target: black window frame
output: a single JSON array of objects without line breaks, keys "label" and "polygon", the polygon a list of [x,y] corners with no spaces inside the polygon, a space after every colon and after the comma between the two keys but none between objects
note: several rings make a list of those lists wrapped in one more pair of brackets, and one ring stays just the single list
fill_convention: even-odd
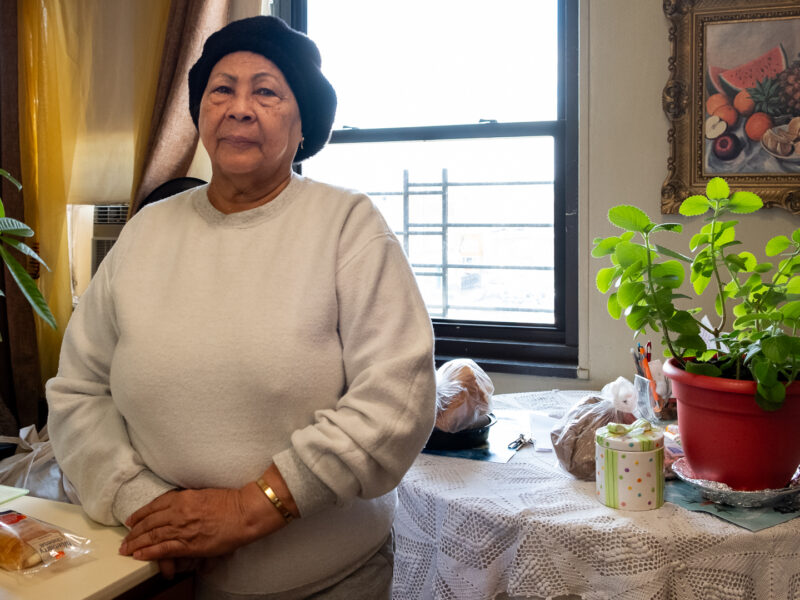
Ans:
[{"label": "black window frame", "polygon": [[[558,0],[558,107],[556,120],[524,122],[487,122],[471,124],[413,127],[334,130],[329,143],[361,143],[411,140],[415,141],[478,138],[553,136],[555,148],[554,197],[554,323],[550,325],[472,321],[432,318],[436,341],[436,364],[457,358],[471,358],[487,371],[572,378],[577,377],[578,362],[578,116],[579,0]],[[307,31],[307,0],[273,0],[273,12],[299,31]]]}]

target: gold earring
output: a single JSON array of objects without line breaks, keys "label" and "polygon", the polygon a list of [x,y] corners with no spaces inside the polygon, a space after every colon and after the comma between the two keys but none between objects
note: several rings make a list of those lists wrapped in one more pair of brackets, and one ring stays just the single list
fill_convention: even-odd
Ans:
[{"label": "gold earring", "polygon": [[304,139],[304,137],[302,137],[300,141],[300,143],[299,147],[301,150],[304,149],[304,143],[303,145]]}]

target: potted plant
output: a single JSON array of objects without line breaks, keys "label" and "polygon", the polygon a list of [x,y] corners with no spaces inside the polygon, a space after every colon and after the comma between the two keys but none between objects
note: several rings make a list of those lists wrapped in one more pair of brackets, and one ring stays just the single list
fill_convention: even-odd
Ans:
[{"label": "potted plant", "polygon": [[[14,280],[33,309],[44,321],[54,329],[57,327],[55,319],[46,302],[33,279],[26,270],[12,254],[8,248],[12,248],[33,259],[49,269],[45,263],[37,253],[26,244],[17,238],[24,238],[33,236],[35,232],[21,221],[5,216],[5,208],[0,198],[0,257],[8,268]],[[19,190],[21,190],[21,184],[5,170],[0,169],[0,176],[6,179]],[[0,296],[4,295],[0,289]]]},{"label": "potted plant", "polygon": [[[734,215],[757,212],[764,205],[758,195],[743,191],[731,193],[726,180],[716,177],[707,182],[706,194],[687,197],[678,210],[685,216],[707,215],[702,230],[689,239],[683,253],[662,246],[655,238],[682,233],[681,223],[654,223],[639,207],[623,205],[609,209],[608,220],[624,231],[618,236],[594,239],[593,257],[610,257],[611,266],[600,269],[595,280],[599,291],[608,295],[607,310],[613,318],[623,317],[636,336],[651,331],[659,333],[667,360],[663,371],[670,378],[678,405],[678,423],[687,460],[696,474],[703,479],[725,482],[734,489],[784,488],[800,462],[800,383],[795,381],[800,373],[800,245],[800,230],[771,238],[765,246],[766,257],[779,257],[777,264],[760,261],[736,239]],[[705,294],[711,294],[716,314],[713,324],[684,292],[690,286],[697,300]]]}]

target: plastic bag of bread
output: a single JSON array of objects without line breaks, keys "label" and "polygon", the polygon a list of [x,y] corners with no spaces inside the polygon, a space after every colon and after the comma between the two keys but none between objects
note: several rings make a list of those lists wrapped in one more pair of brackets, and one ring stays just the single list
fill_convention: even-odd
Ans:
[{"label": "plastic bag of bread", "polygon": [[619,379],[605,386],[599,395],[587,395],[572,407],[550,432],[551,441],[559,463],[564,469],[581,480],[595,480],[595,431],[611,422],[622,423],[632,423],[636,418],[632,411],[633,384],[623,378]]},{"label": "plastic bag of bread", "polygon": [[437,410],[435,427],[440,430],[452,433],[472,428],[486,415],[491,412],[491,402],[494,386],[487,374],[471,359],[456,359],[442,364],[436,372],[437,394]]},{"label": "plastic bag of bread", "polygon": [[0,567],[8,571],[21,572],[27,575],[34,573],[43,568],[68,559],[74,559],[89,553],[89,540],[62,530],[55,526],[13,510],[0,512]]}]

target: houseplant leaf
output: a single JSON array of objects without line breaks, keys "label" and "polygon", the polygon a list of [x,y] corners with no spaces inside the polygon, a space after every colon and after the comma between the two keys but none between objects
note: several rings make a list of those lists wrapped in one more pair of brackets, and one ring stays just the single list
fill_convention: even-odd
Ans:
[{"label": "houseplant leaf", "polygon": [[728,184],[722,177],[714,177],[706,184],[706,196],[710,201],[727,199],[730,195],[730,189]]},{"label": "houseplant leaf", "polygon": [[0,256],[6,264],[14,279],[25,297],[31,305],[36,313],[49,325],[54,329],[57,327],[55,319],[35,282],[27,272],[5,247],[0,246]]},{"label": "houseplant leaf", "polygon": [[684,310],[676,312],[667,322],[669,329],[678,333],[692,336],[700,333],[700,327],[691,314]]},{"label": "houseplant leaf", "polygon": [[707,349],[706,343],[699,335],[683,334],[678,336],[675,342],[675,345],[682,348],[690,349],[702,352]]},{"label": "houseplant leaf", "polygon": [[591,255],[596,258],[598,258],[613,253],[616,246],[621,240],[619,237],[613,236],[606,238],[596,238],[594,241],[595,246],[592,250]]},{"label": "houseplant leaf", "polygon": [[744,270],[748,272],[753,271],[757,268],[758,263],[756,258],[751,252],[747,251],[740,252],[737,256],[744,261]]},{"label": "houseplant leaf", "polygon": [[686,363],[686,371],[690,373],[715,377],[722,375],[720,369],[710,363],[700,362],[690,362],[692,361]]},{"label": "houseplant leaf", "polygon": [[649,308],[642,306],[632,306],[626,317],[626,322],[630,329],[635,331],[639,330],[647,323],[649,315]]},{"label": "houseplant leaf", "polygon": [[779,336],[771,337],[762,340],[761,344],[762,352],[766,358],[775,363],[782,363],[791,353],[793,348],[792,339],[784,335]]},{"label": "houseplant leaf", "polygon": [[694,291],[697,295],[701,295],[711,281],[710,277],[703,275],[697,275],[692,278],[692,283]]},{"label": "houseplant leaf", "polygon": [[775,256],[781,253],[791,245],[791,242],[787,236],[783,235],[779,235],[772,238],[768,241],[765,248],[765,252],[767,256]]},{"label": "houseplant leaf", "polygon": [[622,309],[617,301],[617,293],[615,292],[610,295],[607,300],[607,311],[611,317],[618,320],[621,316],[622,312]]},{"label": "houseplant leaf", "polygon": [[596,285],[599,291],[605,294],[610,288],[613,281],[622,270],[618,267],[606,267],[599,270],[596,276]]},{"label": "houseplant leaf", "polygon": [[760,274],[766,273],[772,270],[775,267],[770,263],[758,263],[752,270]]},{"label": "houseplant leaf", "polygon": [[622,308],[625,309],[639,301],[644,296],[645,290],[644,284],[640,282],[632,282],[628,281],[620,285],[617,295],[617,301]]},{"label": "houseplant leaf", "polygon": [[1,233],[23,237],[31,237],[35,234],[32,229],[20,221],[9,217],[0,218],[0,233]]},{"label": "houseplant leaf", "polygon": [[757,394],[756,401],[761,408],[766,411],[773,411],[777,410],[782,406],[785,399],[785,388],[781,383],[777,382],[769,386],[759,383],[757,387]]},{"label": "houseplant leaf", "polygon": [[651,234],[660,231],[670,231],[678,233],[682,231],[682,225],[677,223],[664,223],[660,224],[656,224],[650,231]]},{"label": "houseplant leaf", "polygon": [[728,205],[728,209],[737,214],[746,214],[754,212],[760,209],[763,205],[763,201],[754,193],[746,191],[736,191],[730,198],[730,202]]},{"label": "houseplant leaf", "polygon": [[783,305],[780,309],[785,318],[796,319],[800,318],[800,301],[794,300]]},{"label": "houseplant leaf", "polygon": [[674,251],[670,249],[657,244],[653,244],[653,246],[659,254],[680,260],[691,264],[692,258],[678,252]]},{"label": "houseplant leaf", "polygon": [[7,244],[11,245],[22,253],[34,259],[45,267],[49,271],[50,269],[41,257],[31,248],[25,243],[15,239],[0,235],[0,240]]},{"label": "houseplant leaf", "polygon": [[630,242],[623,241],[616,245],[615,254],[619,261],[619,264],[623,267],[629,267],[637,262],[646,263],[648,254],[645,248],[638,244]]},{"label": "houseplant leaf", "polygon": [[697,216],[705,213],[713,206],[704,195],[694,195],[685,199],[681,204],[679,208],[679,213],[685,216]]},{"label": "houseplant leaf", "polygon": [[728,255],[724,257],[725,263],[732,272],[738,272],[747,271],[747,263],[746,259],[738,255]]},{"label": "houseplant leaf", "polygon": [[0,169],[0,176],[6,179],[12,183],[16,187],[18,191],[22,189],[22,184],[7,171],[1,168]]},{"label": "houseplant leaf", "polygon": [[711,237],[715,244],[715,245],[720,246],[735,241],[735,229],[731,222],[725,222],[727,223],[717,224],[722,226],[715,227],[713,233],[711,233]]},{"label": "houseplant leaf", "polygon": [[689,247],[691,251],[695,251],[700,245],[709,243],[710,238],[708,234],[703,232],[696,234],[690,239]]},{"label": "houseplant leaf", "polygon": [[608,218],[611,223],[623,229],[640,233],[644,233],[648,231],[652,224],[646,213],[637,207],[628,205],[620,205],[609,210],[608,214]]},{"label": "houseplant leaf", "polygon": [[678,288],[682,284],[685,277],[684,269],[680,262],[673,260],[653,265],[650,276],[655,285],[671,288]]}]

